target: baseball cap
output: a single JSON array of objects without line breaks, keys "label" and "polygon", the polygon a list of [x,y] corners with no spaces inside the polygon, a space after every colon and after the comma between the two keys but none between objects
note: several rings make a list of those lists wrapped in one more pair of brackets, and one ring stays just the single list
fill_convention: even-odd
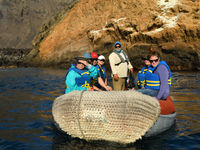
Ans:
[{"label": "baseball cap", "polygon": [[101,54],[98,58],[98,60],[105,60],[105,57],[102,55]]}]

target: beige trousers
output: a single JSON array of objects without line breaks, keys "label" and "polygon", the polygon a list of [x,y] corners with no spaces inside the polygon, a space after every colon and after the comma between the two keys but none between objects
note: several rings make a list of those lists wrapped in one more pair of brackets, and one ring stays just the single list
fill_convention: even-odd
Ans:
[{"label": "beige trousers", "polygon": [[118,82],[117,80],[116,82],[112,76],[113,90],[116,91],[125,90],[125,79],[127,78],[119,78]]}]

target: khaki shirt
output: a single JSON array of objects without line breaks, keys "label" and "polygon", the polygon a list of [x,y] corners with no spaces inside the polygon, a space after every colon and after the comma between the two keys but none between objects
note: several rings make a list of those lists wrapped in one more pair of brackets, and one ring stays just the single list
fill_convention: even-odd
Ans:
[{"label": "khaki shirt", "polygon": [[[133,68],[129,60],[127,65],[127,62],[122,63],[118,65],[114,65],[117,64],[121,62],[121,60],[117,54],[113,52],[109,55],[109,61],[111,68],[112,72],[112,76],[114,74],[118,74],[118,76],[122,78],[123,77],[127,77],[128,75],[128,69],[129,69]],[[119,54],[126,60],[126,57],[125,59],[123,52],[122,54],[122,50]]]}]

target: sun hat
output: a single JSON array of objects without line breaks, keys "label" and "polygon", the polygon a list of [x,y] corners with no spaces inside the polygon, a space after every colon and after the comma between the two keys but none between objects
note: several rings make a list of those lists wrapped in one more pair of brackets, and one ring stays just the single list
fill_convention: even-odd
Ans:
[{"label": "sun hat", "polygon": [[83,54],[83,57],[87,59],[91,59],[92,58],[90,53],[87,53],[87,52]]},{"label": "sun hat", "polygon": [[79,60],[83,60],[87,61],[87,58],[81,57],[76,57],[71,60],[72,62],[72,64],[78,64]]},{"label": "sun hat", "polygon": [[98,60],[105,60],[105,57],[102,55],[101,54],[98,58]]},{"label": "sun hat", "polygon": [[115,48],[116,45],[120,45],[121,47],[121,43],[117,41],[114,45]]}]

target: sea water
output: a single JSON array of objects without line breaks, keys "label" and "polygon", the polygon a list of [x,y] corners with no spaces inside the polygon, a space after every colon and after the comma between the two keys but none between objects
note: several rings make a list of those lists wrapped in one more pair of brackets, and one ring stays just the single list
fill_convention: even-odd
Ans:
[{"label": "sea water", "polygon": [[0,150],[49,150],[53,149],[58,150],[78,150],[87,149],[91,150],[95,149],[100,150],[155,150],[181,150],[179,149],[195,150],[200,149],[200,72],[172,72],[172,80],[171,95],[177,110],[176,122],[171,129],[157,136],[145,139],[139,140],[135,143],[127,145],[122,145],[114,143],[97,141],[98,142],[89,142],[72,137],[62,132],[55,127],[52,116],[52,105],[55,98],[63,94],[65,89],[65,75],[67,70],[34,68],[9,68],[5,69],[1,68],[0,71]]}]

